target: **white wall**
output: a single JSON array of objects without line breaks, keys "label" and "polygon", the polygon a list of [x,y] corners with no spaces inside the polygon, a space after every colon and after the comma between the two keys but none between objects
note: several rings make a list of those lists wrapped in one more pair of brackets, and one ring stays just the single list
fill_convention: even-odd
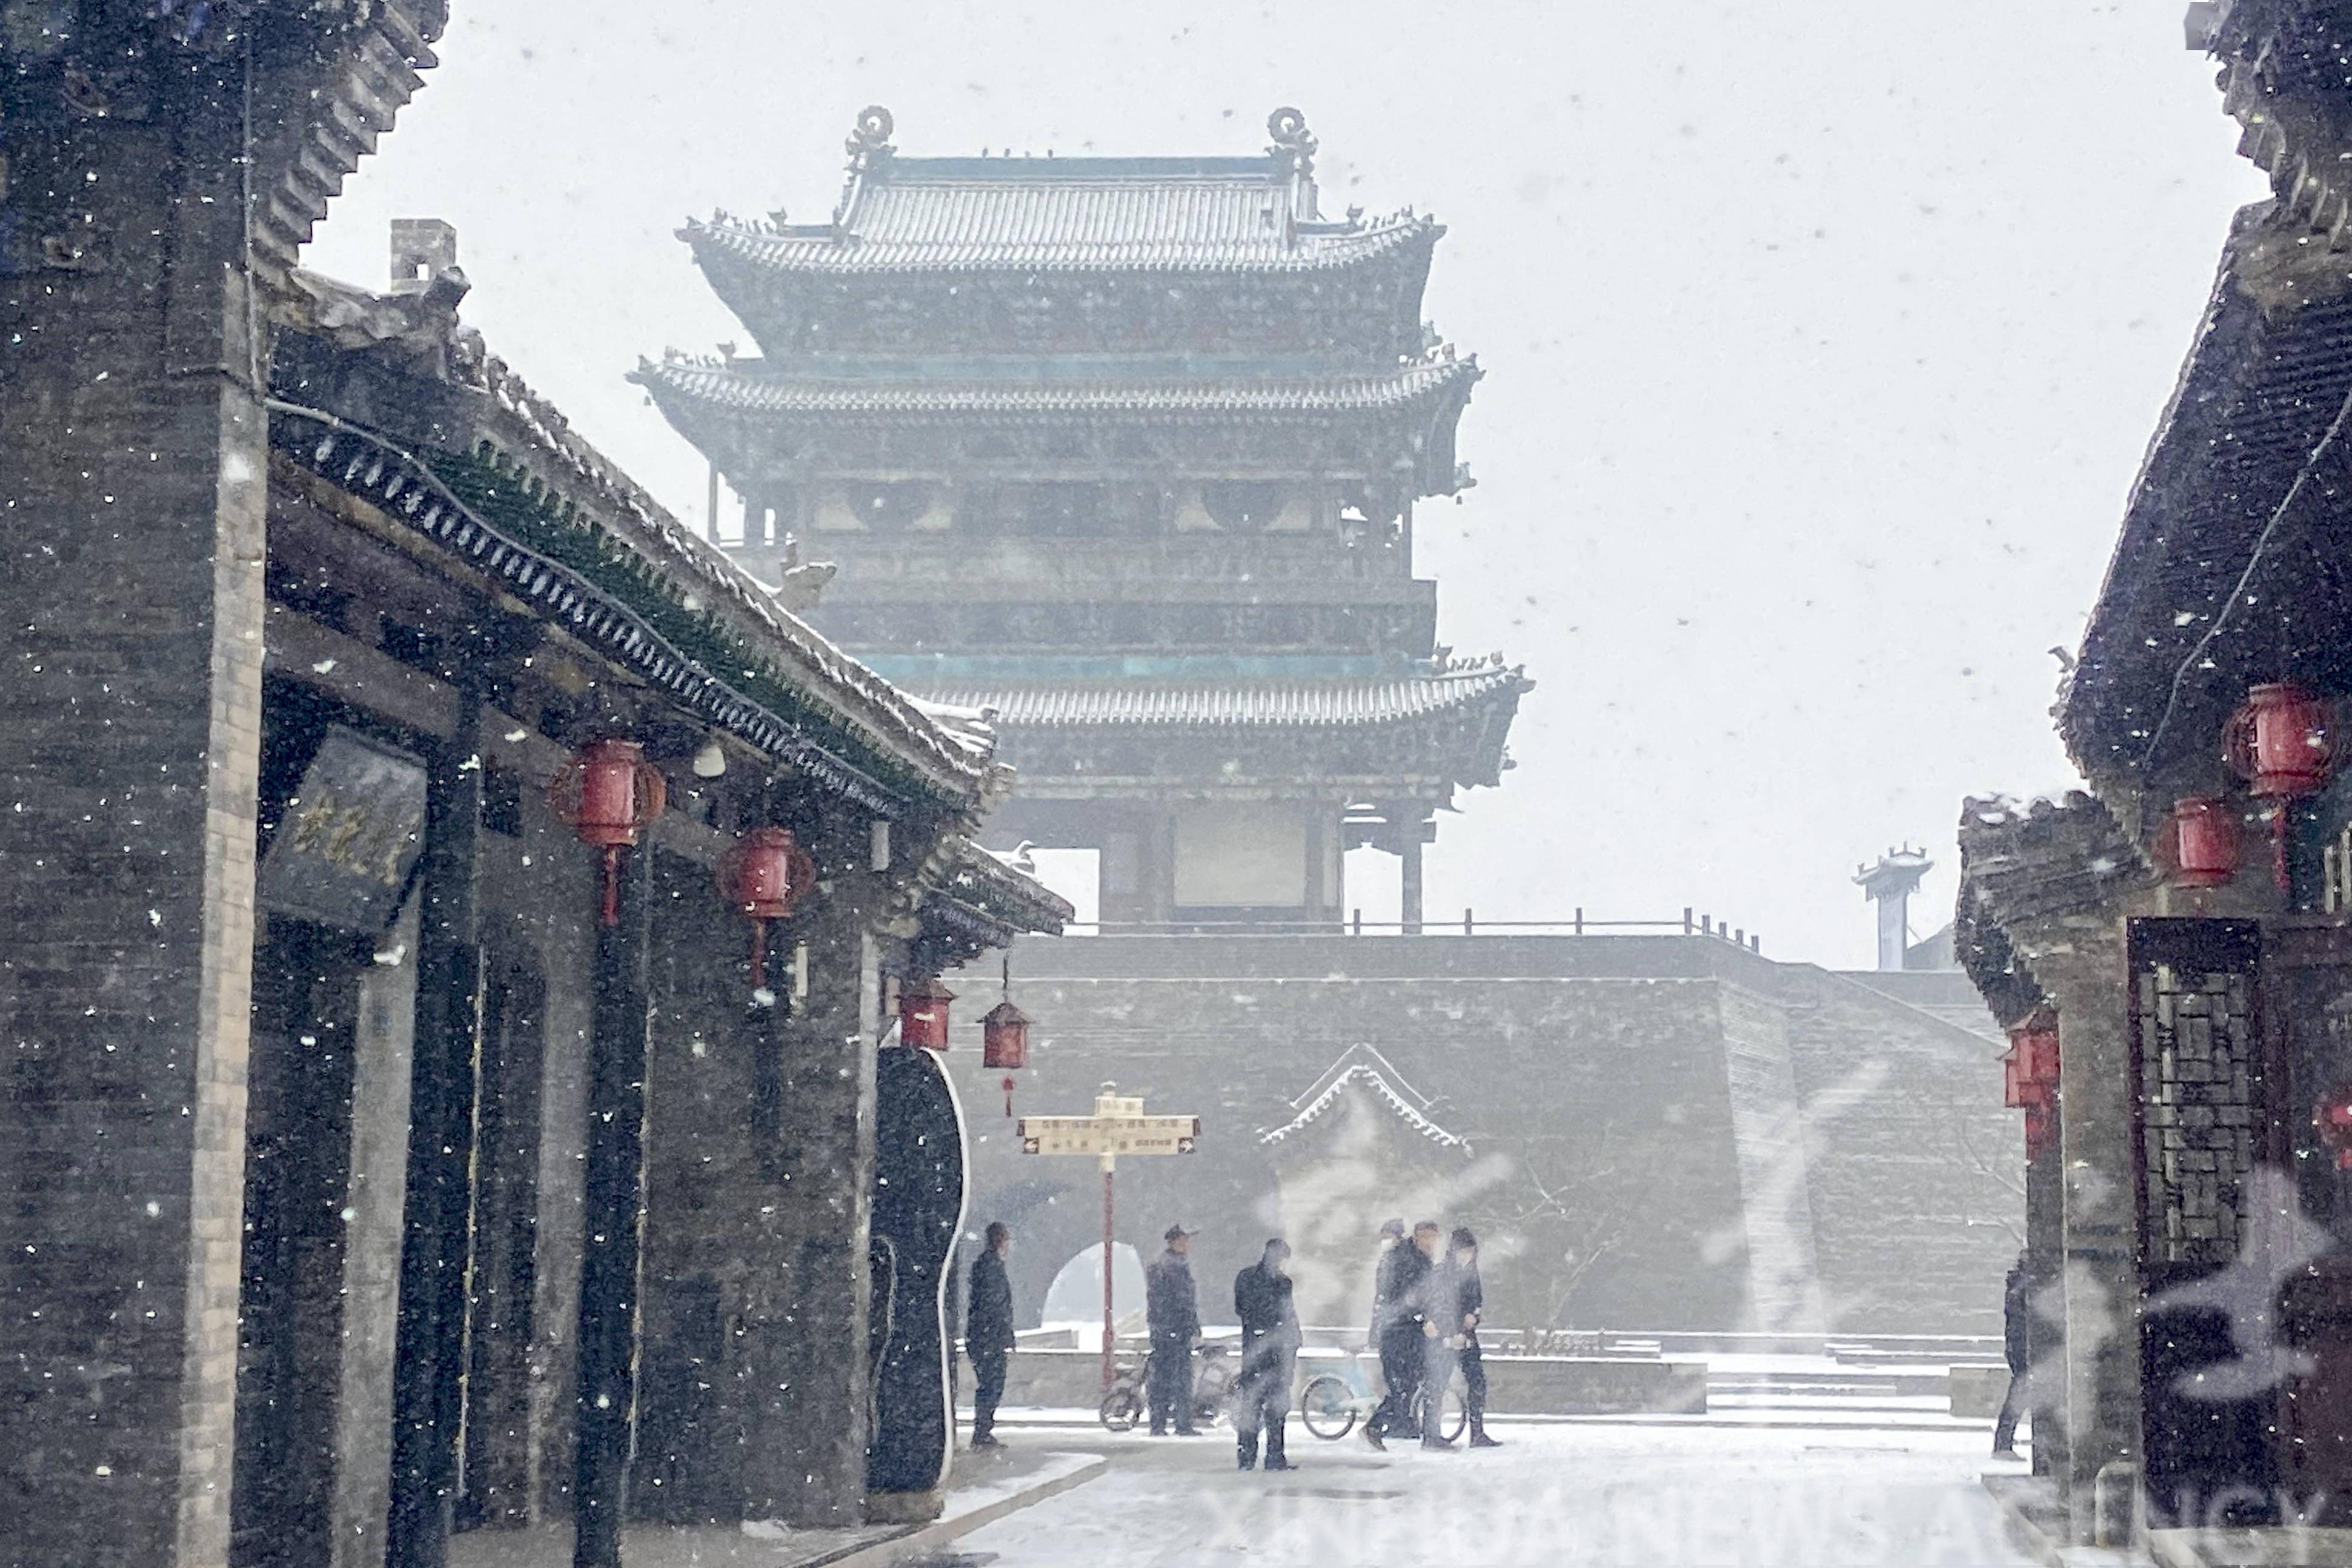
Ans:
[{"label": "white wall", "polygon": [[1177,806],[1173,901],[1180,907],[1301,907],[1306,901],[1307,825],[1303,808],[1294,804],[1239,802],[1196,802]]}]

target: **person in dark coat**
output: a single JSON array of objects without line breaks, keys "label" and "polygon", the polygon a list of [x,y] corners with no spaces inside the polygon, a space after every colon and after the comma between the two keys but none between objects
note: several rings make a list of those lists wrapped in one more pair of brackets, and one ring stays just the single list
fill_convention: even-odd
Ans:
[{"label": "person in dark coat", "polygon": [[1444,1399],[1454,1380],[1461,1342],[1458,1308],[1461,1280],[1450,1248],[1440,1248],[1435,1236],[1431,1237],[1432,1265],[1421,1284],[1423,1360],[1418,1390],[1422,1406],[1421,1443],[1424,1449],[1451,1449],[1454,1441],[1444,1435]]},{"label": "person in dark coat", "polygon": [[1377,1351],[1386,1326],[1388,1298],[1386,1293],[1391,1269],[1391,1257],[1394,1250],[1404,1244],[1406,1231],[1402,1218],[1391,1218],[1382,1223],[1375,1262],[1373,1296],[1368,1345]]},{"label": "person in dark coat", "polygon": [[1379,1338],[1380,1360],[1387,1389],[1384,1398],[1364,1427],[1366,1441],[1376,1449],[1384,1449],[1386,1436],[1420,1435],[1413,1410],[1425,1371],[1429,1333],[1427,1288],[1441,1232],[1434,1221],[1418,1224],[1409,1243],[1391,1247],[1384,1258],[1385,1278],[1375,1286],[1378,1296],[1386,1303]]},{"label": "person in dark coat", "polygon": [[1259,1263],[1238,1273],[1234,1284],[1234,1306],[1242,1331],[1242,1359],[1234,1387],[1232,1417],[1236,1436],[1238,1468],[1247,1470],[1257,1466],[1260,1431],[1265,1432],[1265,1470],[1276,1472],[1294,1468],[1285,1455],[1285,1429],[1301,1333],[1293,1301],[1293,1282],[1286,1273],[1291,1249],[1279,1237],[1267,1241]]},{"label": "person in dark coat", "polygon": [[1196,1436],[1192,1400],[1192,1352],[1200,1330],[1196,1289],[1189,1268],[1189,1245],[1194,1232],[1180,1224],[1171,1226],[1164,1234],[1165,1250],[1147,1269],[1147,1315],[1150,1342],[1148,1385],[1150,1435],[1165,1436],[1171,1423],[1178,1436]]},{"label": "person in dark coat", "polygon": [[1477,1239],[1467,1227],[1457,1227],[1449,1239],[1448,1278],[1451,1289],[1446,1322],[1453,1331],[1454,1358],[1463,1375],[1471,1447],[1480,1448],[1502,1446],[1487,1435],[1484,1423],[1488,1388],[1477,1331],[1483,1313],[1483,1285],[1477,1264]]},{"label": "person in dark coat", "polygon": [[1005,1265],[1013,1233],[1003,1222],[992,1222],[986,1227],[984,1246],[971,1268],[967,1306],[966,1351],[975,1371],[974,1412],[971,1447],[977,1448],[1001,1447],[992,1431],[1005,1384],[1009,1355],[1015,1343],[1012,1293]]},{"label": "person in dark coat", "polygon": [[2020,1458],[2014,1447],[2016,1428],[2026,1408],[2031,1384],[2032,1306],[2031,1300],[2033,1280],[2027,1256],[2021,1252],[2005,1277],[2003,1305],[2004,1331],[2004,1357],[2010,1374],[2007,1390],[1995,1424],[1993,1457],[2011,1460]]}]

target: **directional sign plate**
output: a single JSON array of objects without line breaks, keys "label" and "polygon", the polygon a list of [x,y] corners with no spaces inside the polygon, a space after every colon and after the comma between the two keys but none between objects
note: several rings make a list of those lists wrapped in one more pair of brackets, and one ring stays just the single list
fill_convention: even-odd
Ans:
[{"label": "directional sign plate", "polygon": [[1024,1154],[1170,1155],[1193,1152],[1199,1134],[1199,1117],[1172,1115],[1111,1118],[1031,1116],[1020,1119],[1016,1128]]}]

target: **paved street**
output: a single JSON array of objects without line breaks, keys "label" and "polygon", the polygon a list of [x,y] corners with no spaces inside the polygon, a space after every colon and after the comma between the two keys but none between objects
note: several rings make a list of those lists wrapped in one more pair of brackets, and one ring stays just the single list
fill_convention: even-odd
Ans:
[{"label": "paved street", "polygon": [[[1225,1564],[1366,1568],[1692,1564],[2010,1565],[2032,1562],[2009,1542],[1977,1476],[1984,1467],[1982,1433],[1516,1425],[1497,1430],[1509,1445],[1499,1451],[1427,1456],[1401,1445],[1383,1457],[1351,1438],[1330,1445],[1302,1437],[1292,1457],[1304,1468],[1284,1478],[1234,1472],[1229,1437],[1114,1443],[1115,1464],[1106,1477],[988,1526],[955,1543],[954,1552],[1011,1568],[1190,1568]],[[1075,1447],[1068,1433],[1011,1434],[1021,1446]]]}]

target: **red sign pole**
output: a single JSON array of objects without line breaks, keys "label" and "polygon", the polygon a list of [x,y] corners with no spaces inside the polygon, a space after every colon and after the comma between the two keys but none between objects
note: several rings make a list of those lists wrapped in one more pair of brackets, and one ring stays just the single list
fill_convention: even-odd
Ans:
[{"label": "red sign pole", "polygon": [[1091,1117],[1033,1117],[1021,1119],[1016,1129],[1024,1154],[1097,1155],[1103,1180],[1103,1248],[1101,1258],[1103,1299],[1101,1381],[1107,1396],[1116,1382],[1114,1171],[1118,1152],[1140,1155],[1189,1154],[1195,1150],[1200,1131],[1200,1119],[1192,1116],[1145,1116],[1142,1099],[1118,1097],[1115,1084],[1104,1083]]},{"label": "red sign pole", "polygon": [[1102,1392],[1108,1397],[1115,1382],[1115,1334],[1113,1272],[1114,1258],[1114,1184],[1115,1155],[1106,1152],[1100,1158],[1103,1184],[1103,1320],[1101,1369]]}]

